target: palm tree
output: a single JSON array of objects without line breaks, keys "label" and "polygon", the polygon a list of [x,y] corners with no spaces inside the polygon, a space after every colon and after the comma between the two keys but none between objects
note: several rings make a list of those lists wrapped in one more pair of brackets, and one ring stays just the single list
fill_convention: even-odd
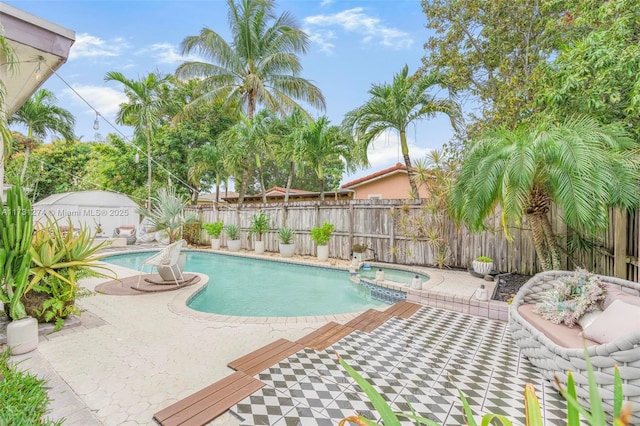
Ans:
[{"label": "palm tree", "polygon": [[75,117],[67,110],[55,105],[56,99],[55,95],[47,89],[39,89],[36,93],[23,104],[10,119],[9,123],[12,124],[18,123],[24,125],[27,129],[27,136],[24,141],[25,149],[25,154],[24,161],[20,177],[20,181],[24,183],[31,150],[35,146],[36,138],[40,141],[46,137],[48,133],[61,135],[66,141],[72,141],[74,137],[74,133]]},{"label": "palm tree", "polygon": [[304,131],[302,137],[302,141],[301,154],[306,164],[314,170],[319,180],[321,196],[321,200],[324,200],[324,189],[325,169],[330,162],[337,158],[342,158],[346,163],[347,168],[353,170],[358,162],[358,158],[354,156],[354,142],[350,135],[343,131],[337,126],[331,126],[329,121],[325,115],[316,121],[310,123]]},{"label": "palm tree", "polygon": [[304,140],[303,136],[305,130],[310,123],[309,117],[300,109],[296,108],[292,113],[279,120],[274,131],[277,135],[271,147],[274,157],[280,164],[284,164],[288,168],[284,202],[288,203],[293,178],[301,167],[303,160],[302,150]]},{"label": "palm tree", "polygon": [[228,174],[236,177],[236,181],[240,183],[238,190],[238,204],[243,203],[248,180],[254,169],[255,162],[251,155],[253,142],[256,137],[254,131],[256,130],[251,119],[245,116],[241,116],[239,122],[220,135],[218,141],[221,148],[225,153],[223,161],[224,166]]},{"label": "palm tree", "polygon": [[324,110],[325,102],[320,90],[309,81],[299,76],[302,68],[297,54],[305,54],[309,43],[308,36],[300,29],[291,15],[286,12],[276,18],[273,11],[275,5],[273,0],[227,0],[229,8],[229,24],[232,36],[231,43],[227,42],[216,32],[208,28],[203,28],[199,35],[186,37],[182,43],[182,54],[199,54],[212,62],[193,61],[182,63],[175,72],[180,79],[199,78],[200,95],[193,103],[208,102],[214,99],[239,100],[245,108],[246,117],[252,119],[259,103],[274,111],[282,112],[298,106],[297,99]]},{"label": "palm tree", "polygon": [[560,250],[547,215],[551,204],[555,203],[563,215],[563,219],[567,226],[584,235],[594,235],[608,227],[608,212],[611,205],[629,209],[639,205],[640,164],[637,157],[638,142],[633,141],[619,124],[602,125],[590,117],[572,117],[559,124],[542,123],[536,127],[522,126],[513,130],[502,129],[494,131],[471,145],[465,156],[459,175],[452,191],[451,208],[455,220],[467,224],[472,231],[483,230],[483,221],[497,205],[501,206],[503,227],[508,238],[507,224],[520,223],[525,216],[530,224],[535,249],[543,270],[560,269]]},{"label": "palm tree", "polygon": [[105,74],[105,81],[115,81],[121,83],[130,102],[121,104],[115,120],[119,124],[133,126],[135,135],[138,139],[146,141],[147,171],[147,209],[151,209],[152,158],[151,153],[151,141],[155,132],[160,125],[168,106],[165,97],[161,96],[163,85],[168,82],[167,77],[162,77],[155,73],[150,73],[145,77],[138,80],[127,79],[121,72],[112,71]]},{"label": "palm tree", "polygon": [[401,72],[395,75],[392,84],[373,84],[368,93],[372,96],[365,104],[347,113],[343,125],[347,129],[352,132],[362,153],[365,157],[369,145],[386,130],[393,129],[399,132],[401,148],[407,170],[412,192],[417,197],[418,191],[414,177],[415,172],[412,168],[406,136],[407,127],[416,120],[427,118],[432,118],[438,113],[443,113],[449,116],[454,129],[458,129],[462,115],[459,105],[451,99],[439,99],[429,93],[434,86],[447,87],[446,82],[442,75],[434,73],[417,76],[409,76],[408,67],[405,65]]},{"label": "palm tree", "polygon": [[[3,146],[0,146],[0,188],[4,188],[4,178],[5,164],[11,153],[12,147],[12,137],[6,116],[7,112],[5,106],[6,87],[3,80],[0,79],[0,142]],[[14,74],[17,69],[18,60],[13,49],[12,49],[4,35],[2,26],[0,23],[0,57],[8,74]]]}]

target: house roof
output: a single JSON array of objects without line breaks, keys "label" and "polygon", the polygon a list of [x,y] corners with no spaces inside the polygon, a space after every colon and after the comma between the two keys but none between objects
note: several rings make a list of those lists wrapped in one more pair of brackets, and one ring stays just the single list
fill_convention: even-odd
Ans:
[{"label": "house roof", "polygon": [[406,166],[398,162],[396,165],[379,171],[344,184],[340,188],[346,189],[350,189],[355,188],[369,182],[381,179],[394,174],[398,173],[402,173],[406,174],[407,170]]},{"label": "house roof", "polygon": [[[286,193],[286,188],[275,186],[271,188],[265,191],[265,192],[267,196],[274,195],[281,195]],[[311,194],[314,192],[309,191],[290,188],[289,191],[290,194]],[[261,196],[262,194],[263,193],[259,193],[255,195],[257,195]]]}]

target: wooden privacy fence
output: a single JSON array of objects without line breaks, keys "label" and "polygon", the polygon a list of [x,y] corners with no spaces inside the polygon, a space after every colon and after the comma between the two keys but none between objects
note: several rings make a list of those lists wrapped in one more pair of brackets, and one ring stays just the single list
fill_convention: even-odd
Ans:
[{"label": "wooden privacy fence", "polygon": [[[366,244],[370,249],[367,254],[382,262],[429,266],[437,265],[436,256],[425,235],[429,233],[421,219],[427,216],[420,201],[389,200],[345,200],[341,201],[313,201],[282,203],[233,205],[219,207],[199,206],[190,208],[197,212],[202,223],[222,220],[225,225],[237,224],[241,231],[242,249],[252,249],[253,245],[248,232],[252,216],[261,210],[270,217],[271,228],[263,237],[266,251],[278,252],[277,230],[285,225],[295,230],[296,255],[315,255],[315,245],[310,238],[310,229],[326,221],[333,224],[335,229],[329,242],[330,257],[350,259],[353,243]],[[521,227],[508,229],[513,240],[508,241],[500,227],[500,218],[497,214],[488,221],[489,230],[481,233],[472,233],[465,227],[457,227],[453,221],[446,217],[438,235],[448,248],[447,266],[458,268],[468,268],[474,258],[482,255],[492,257],[496,270],[531,275],[540,271],[529,229],[526,223]],[[610,226],[597,247],[564,253],[563,268],[570,269],[581,266],[598,273],[638,281],[639,277],[638,258],[638,235],[640,228],[640,216],[637,212],[623,213],[612,210]],[[553,228],[560,236],[561,244],[566,247],[569,236],[559,213],[553,209],[550,214]],[[208,236],[202,230],[201,241],[209,241]],[[410,227],[403,225],[408,219],[414,224]],[[226,245],[226,238],[222,235],[222,246]]]}]

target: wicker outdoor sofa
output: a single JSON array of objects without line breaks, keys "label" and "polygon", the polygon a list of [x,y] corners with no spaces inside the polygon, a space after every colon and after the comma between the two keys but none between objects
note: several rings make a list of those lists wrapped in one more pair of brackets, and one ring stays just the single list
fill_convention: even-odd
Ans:
[{"label": "wicker outdoor sofa", "polygon": [[[567,382],[567,372],[571,371],[575,379],[579,398],[588,405],[588,383],[584,348],[585,344],[592,363],[605,409],[611,414],[613,401],[613,385],[614,365],[618,365],[623,381],[624,399],[632,402],[633,412],[632,424],[640,424],[640,325],[637,317],[628,319],[639,326],[633,326],[633,331],[606,343],[600,344],[594,341],[582,339],[580,326],[572,328],[552,323],[532,313],[532,306],[541,300],[542,292],[551,289],[555,280],[562,275],[572,275],[572,271],[549,271],[535,275],[518,291],[509,308],[509,324],[513,340],[533,365],[538,368],[544,377],[553,383],[555,375],[565,387]],[[608,276],[599,276],[608,287],[607,297],[624,299],[627,304],[640,305],[640,284]]]}]

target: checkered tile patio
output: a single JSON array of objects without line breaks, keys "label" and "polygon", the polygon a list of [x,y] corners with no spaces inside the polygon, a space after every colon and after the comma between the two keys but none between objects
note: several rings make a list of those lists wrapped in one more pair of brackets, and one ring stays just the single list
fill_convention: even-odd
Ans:
[{"label": "checkered tile patio", "polygon": [[373,384],[396,411],[410,412],[408,402],[420,415],[447,425],[464,425],[461,405],[449,378],[458,385],[468,399],[477,418],[486,413],[505,414],[516,424],[525,424],[523,398],[524,383],[533,383],[544,410],[545,425],[563,424],[564,401],[548,382],[540,377],[511,341],[506,323],[429,307],[423,307],[408,319],[392,318],[371,332],[354,331],[323,351],[305,348],[277,364],[255,375],[265,386],[230,409],[244,425],[336,425],[341,418],[361,414],[376,421],[380,419],[366,396],[337,362],[336,352]]}]

